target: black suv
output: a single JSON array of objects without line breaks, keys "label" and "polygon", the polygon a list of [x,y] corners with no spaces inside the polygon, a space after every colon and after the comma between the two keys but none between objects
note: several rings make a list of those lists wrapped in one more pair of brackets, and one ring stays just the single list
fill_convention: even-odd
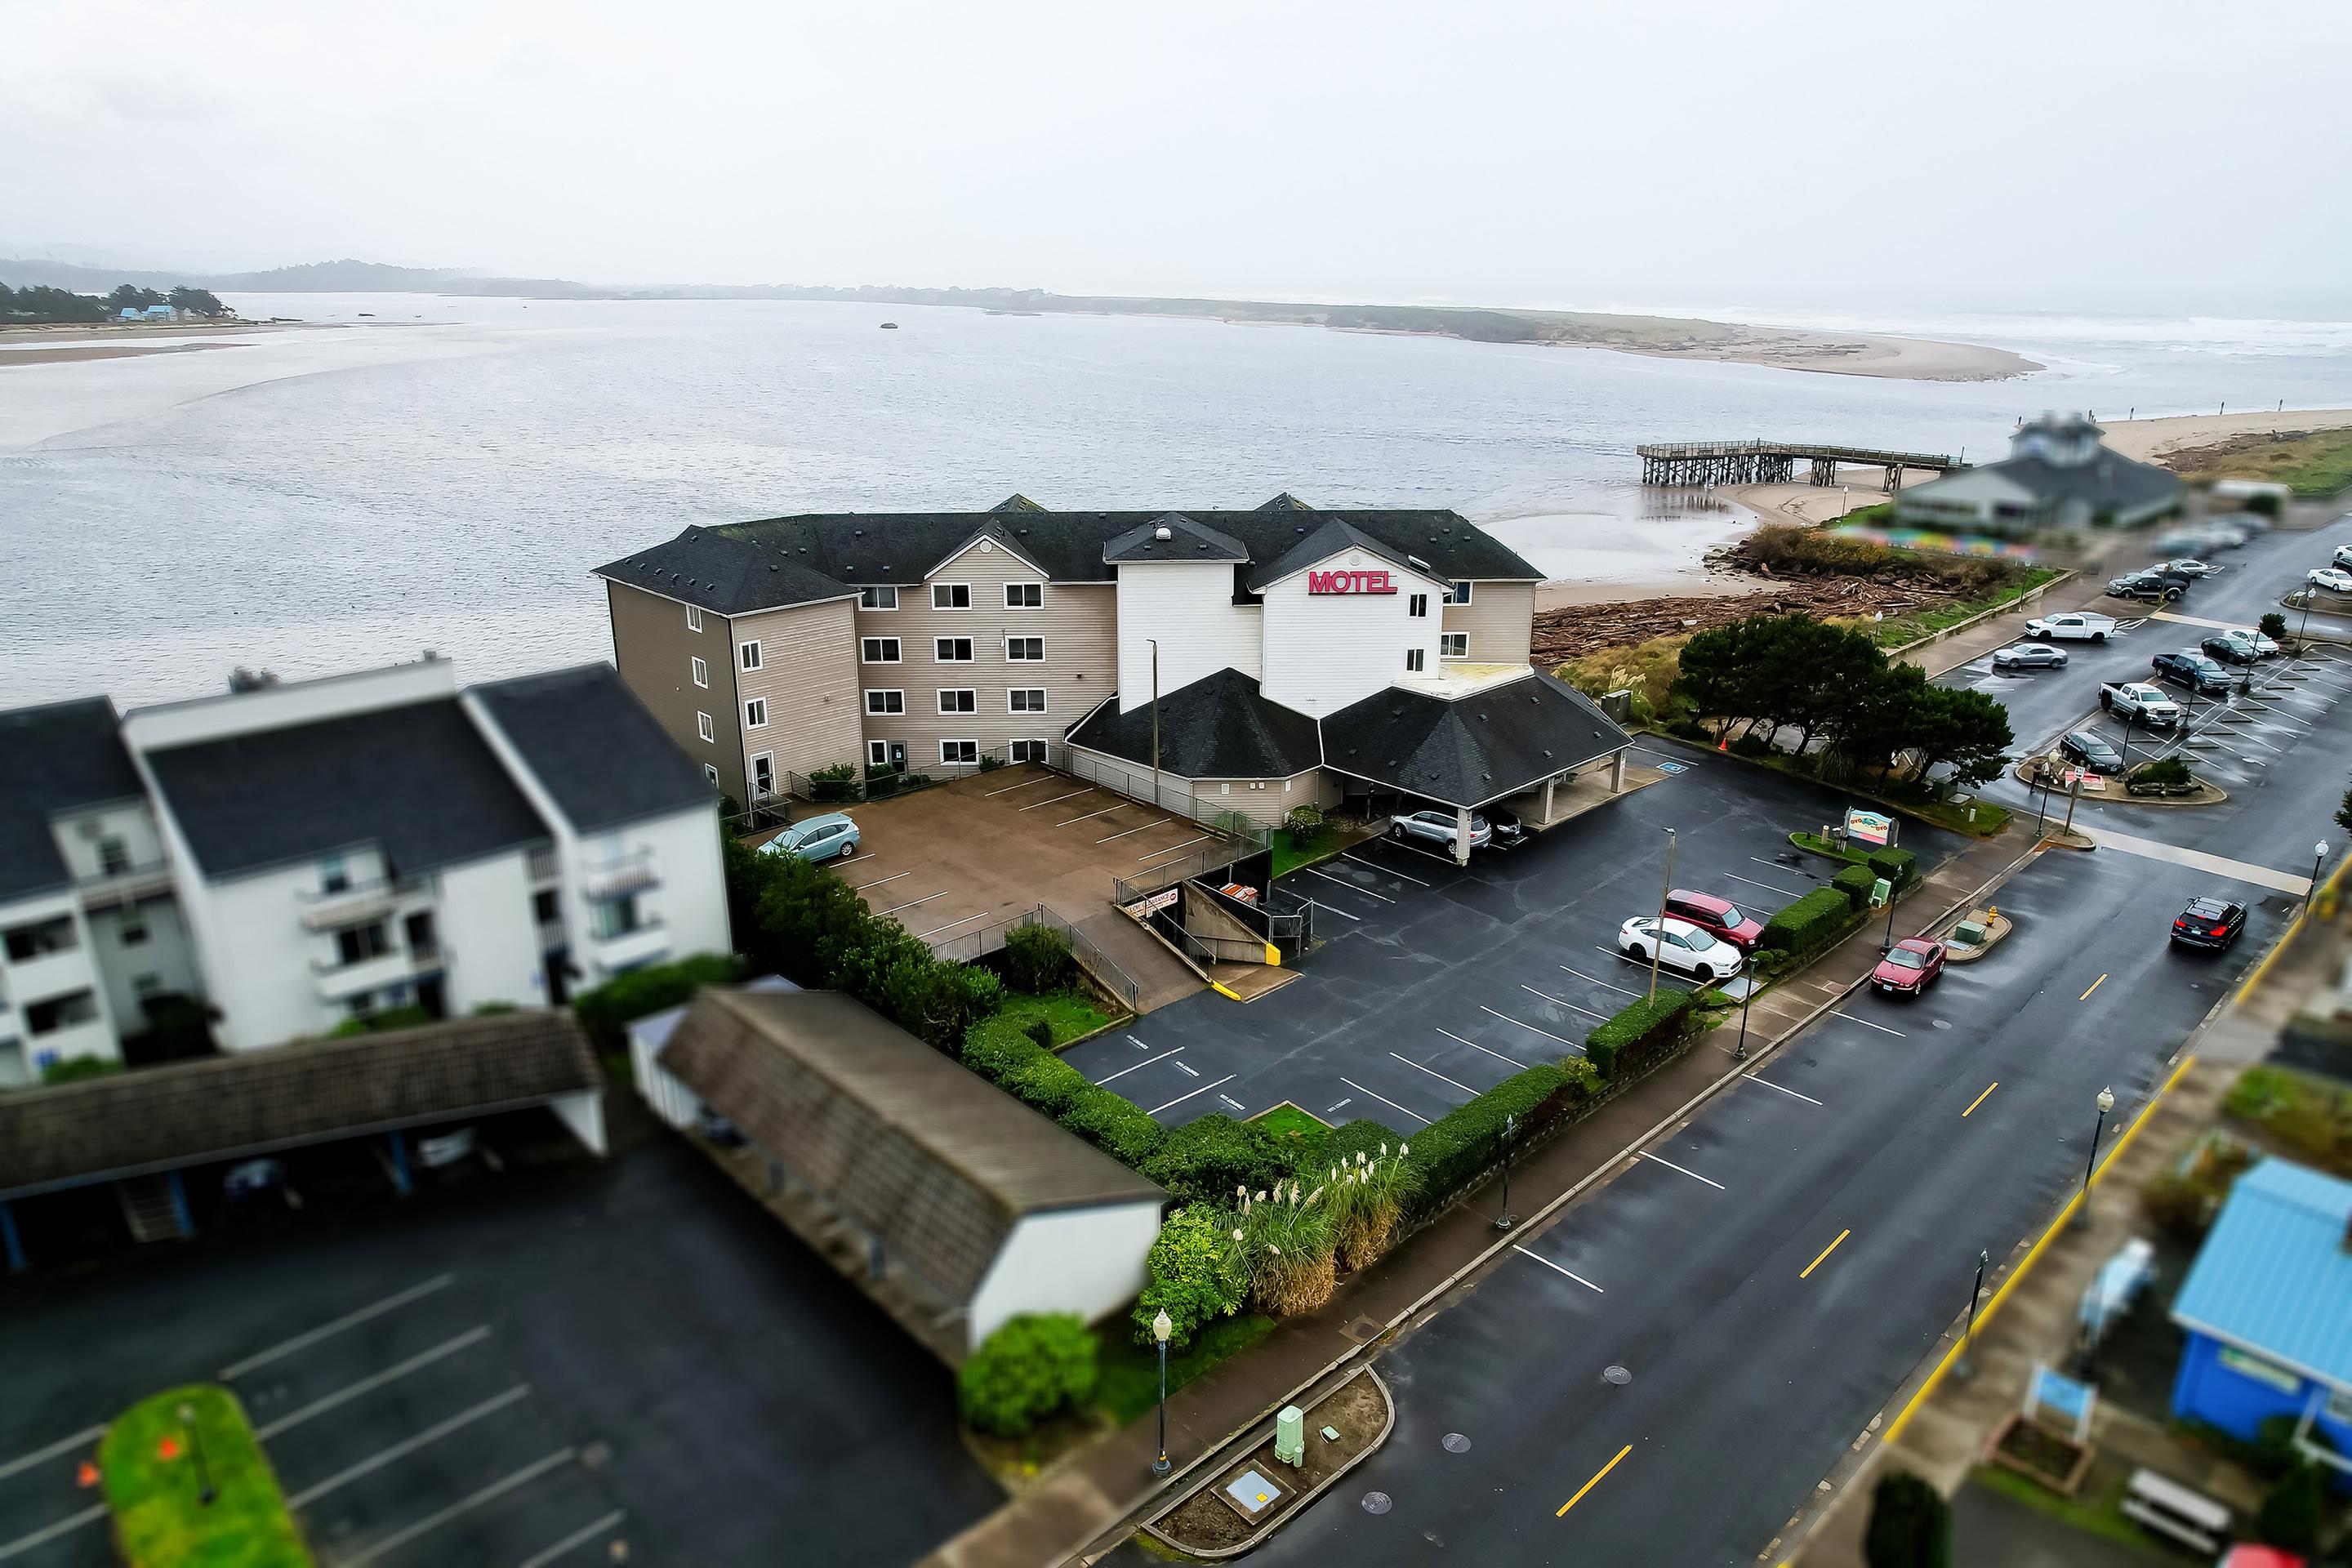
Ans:
[{"label": "black suv", "polygon": [[2064,758],[2084,767],[2103,773],[2114,772],[2122,766],[2123,758],[2116,747],[2092,731],[2076,731],[2066,733],[2057,748]]},{"label": "black suv", "polygon": [[2200,694],[2221,694],[2230,691],[2232,683],[2227,672],[2215,661],[2196,650],[2157,654],[2151,661],[2154,673],[2158,679],[2186,687]]},{"label": "black suv", "polygon": [[2189,584],[2185,577],[2151,572],[2139,572],[2111,579],[2106,585],[2105,592],[2109,596],[2167,602],[2178,601],[2185,593]]},{"label": "black suv", "polygon": [[2247,910],[2242,904],[2212,897],[2200,897],[2192,899],[2173,923],[2170,934],[2172,942],[2210,950],[2224,950],[2232,944],[2242,931]]}]

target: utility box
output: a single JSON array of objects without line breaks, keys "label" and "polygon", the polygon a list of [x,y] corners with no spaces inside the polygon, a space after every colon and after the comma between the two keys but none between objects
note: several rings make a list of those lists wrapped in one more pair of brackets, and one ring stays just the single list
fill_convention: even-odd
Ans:
[{"label": "utility box", "polygon": [[1297,1406],[1290,1405],[1282,1409],[1276,1415],[1275,1440],[1275,1455],[1277,1460],[1296,1467],[1303,1465],[1304,1450],[1304,1414]]},{"label": "utility box", "polygon": [[1872,908],[1883,908],[1890,899],[1892,890],[1890,882],[1885,878],[1877,878],[1874,882],[1870,901]]},{"label": "utility box", "polygon": [[1985,945],[1989,930],[1979,918],[1972,917],[1958,923],[1953,932],[1954,941],[1962,946],[1978,947]]}]

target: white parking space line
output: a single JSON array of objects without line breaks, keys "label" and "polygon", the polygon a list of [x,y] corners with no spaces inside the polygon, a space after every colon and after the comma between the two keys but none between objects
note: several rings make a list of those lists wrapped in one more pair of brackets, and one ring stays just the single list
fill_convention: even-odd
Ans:
[{"label": "white parking space line", "polygon": [[489,1502],[576,1458],[576,1449],[566,1447],[544,1457],[377,1542],[355,1554],[338,1559],[338,1568],[362,1568],[368,1563],[485,1503]]},{"label": "white parking space line", "polygon": [[1360,921],[1361,917],[1333,905],[1324,903],[1310,898],[1304,901],[1308,907],[1338,914],[1353,921]]},{"label": "white parking space line", "polygon": [[1327,1108],[1325,1115],[1329,1116],[1352,1102],[1352,1096],[1344,1098],[1340,1100]]},{"label": "white parking space line", "polygon": [[1553,1005],[1604,1023],[1608,1021],[1607,1016],[1552,996],[1523,984],[1522,988]]},{"label": "white parking space line", "polygon": [[1707,1178],[1677,1164],[1644,1152],[1636,1151],[1636,1157],[1655,1163],[1722,1191],[1727,1191],[1724,1184]]},{"label": "white parking space line", "polygon": [[102,1504],[83,1510],[8,1542],[0,1543],[0,1561],[5,1561],[104,1519],[108,1513],[108,1508]]},{"label": "white parking space line", "polygon": [[313,1418],[489,1338],[491,1330],[483,1324],[325,1396],[257,1428],[255,1436],[265,1441]]},{"label": "white parking space line", "polygon": [[100,1425],[59,1440],[0,1465],[0,1479],[4,1479],[66,1453],[94,1444],[104,1436],[109,1427]]},{"label": "white parking space line", "polygon": [[1480,1004],[1482,1011],[1487,1012],[1492,1016],[1570,1047],[1580,1055],[1583,1054],[1584,1048],[1581,1045],[1557,1036],[1538,1027],[1510,1017]]},{"label": "white parking space line", "polygon": [[884,910],[873,911],[877,917],[889,915],[905,909],[915,907],[947,895],[949,889],[943,889],[938,892]]},{"label": "white parking space line", "polygon": [[1129,1033],[1126,1037],[1139,1049],[1149,1051],[1152,1047]]},{"label": "white parking space line", "polygon": [[1175,818],[1168,817],[1146,823],[1139,826],[1124,830],[1097,840],[1097,844],[1106,843],[1172,822]]},{"label": "white parking space line", "polygon": [[219,1379],[227,1382],[345,1331],[449,1287],[455,1282],[455,1274],[444,1274],[283,1342],[220,1371]]},{"label": "white parking space line", "polygon": [[1363,1094],[1382,1103],[1402,1113],[1412,1117],[1424,1126],[1432,1124],[1432,1120],[1364,1088],[1342,1076],[1340,1081],[1358,1093]]},{"label": "white parking space line", "polygon": [[1440,1028],[1435,1031],[1455,1042],[1507,1063],[1517,1068],[1524,1069],[1531,1065],[1517,1060]]},{"label": "white parking space line", "polygon": [[1225,1078],[1216,1080],[1150,1110],[1147,1114],[1155,1116],[1165,1110],[1192,1099],[1218,1088],[1233,1079],[1238,1074],[1229,1074]]},{"label": "white parking space line", "polygon": [[1207,840],[1212,835],[1202,835],[1137,858],[1139,861],[1152,859]]},{"label": "white parking space line", "polygon": [[1180,1054],[1188,1047],[1179,1047],[1112,1073],[1097,1081],[1097,1085],[1106,1084],[1128,1074]]},{"label": "white parking space line", "polygon": [[1188,1078],[1197,1079],[1201,1076],[1197,1069],[1193,1068],[1190,1064],[1180,1062],[1176,1064],[1179,1070],[1186,1074]]},{"label": "white parking space line", "polygon": [[1459,867],[1451,853],[1442,853],[1422,847],[1416,844],[1393,838],[1385,838],[1381,841],[1390,849],[1415,854],[1431,858],[1449,867]]},{"label": "white parking space line", "polygon": [[1517,1244],[1513,1244],[1513,1249],[1597,1293],[1605,1293],[1601,1287],[1545,1258]]},{"label": "white parking space line", "polygon": [[1801,896],[1787,889],[1734,873],[1722,873],[1727,879],[1760,888],[1790,898]]},{"label": "white parking space line", "polygon": [[1748,1080],[1766,1087],[1774,1089],[1786,1095],[1804,1100],[1816,1106],[1821,1106],[1824,1103],[1811,1097],[1785,1088],[1770,1080],[1765,1079],[1757,1074],[1752,1073],[1746,1075]]},{"label": "white parking space line", "polygon": [[1018,811],[1024,812],[1037,809],[1061,801],[1077,797],[1093,792],[1090,786],[1018,807]]},{"label": "white parking space line", "polygon": [[1042,783],[1054,782],[1060,776],[1050,773],[1014,784],[1003,787],[986,794],[983,798],[992,798],[997,795],[1031,787]]},{"label": "white parking space line", "polygon": [[1073,825],[1076,823],[1091,820],[1111,814],[1124,807],[1126,802],[1121,802],[1102,810],[1068,819],[1055,824],[1056,827]]},{"label": "white parking space line", "polygon": [[1904,1033],[1869,1021],[1841,1011],[1832,1010],[1826,1016],[1875,1029],[1900,1037],[1907,1037]]},{"label": "white parking space line", "polygon": [[1390,875],[1425,888],[1433,885],[1425,881],[1371,861],[1363,859],[1351,854],[1343,853],[1339,858],[1366,867],[1386,875]]},{"label": "white parking space line", "polygon": [[530,1384],[518,1384],[503,1393],[431,1426],[287,1499],[289,1509],[298,1510],[434,1442],[529,1396]]},{"label": "white parking space line", "polygon": [[1643,993],[1619,986],[1575,970],[1564,964],[1559,964],[1559,968],[1575,977],[1629,996],[1642,996]]},{"label": "white parking space line", "polygon": [[1344,879],[1330,876],[1313,867],[1300,868],[1307,873],[1338,884],[1361,895],[1373,898],[1386,903],[1395,903],[1394,898],[1371,891]]},{"label": "white parking space line", "polygon": [[1791,868],[1786,863],[1760,857],[1751,856],[1748,858],[1752,863],[1762,865],[1787,874],[1790,872]]},{"label": "white parking space line", "polygon": [[1390,1055],[1395,1059],[1439,1079],[1475,1097],[1478,1091],[1431,1068],[1404,1058],[1401,1054],[1391,1051]]},{"label": "white parking space line", "polygon": [[926,939],[930,936],[972,921],[985,918],[993,911],[983,910],[951,921],[943,924],[915,934],[918,940]]},{"label": "white parking space line", "polygon": [[627,1518],[625,1512],[616,1510],[521,1563],[518,1568],[544,1568],[599,1535],[620,1525]]},{"label": "white parking space line", "polygon": [[851,889],[852,892],[861,892],[868,888],[882,885],[911,875],[911,870],[904,871],[866,883],[856,885]]}]

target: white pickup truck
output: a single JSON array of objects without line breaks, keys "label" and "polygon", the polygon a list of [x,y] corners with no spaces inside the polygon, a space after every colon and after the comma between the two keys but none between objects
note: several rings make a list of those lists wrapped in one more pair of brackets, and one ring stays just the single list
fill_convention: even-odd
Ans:
[{"label": "white pickup truck", "polygon": [[2102,644],[2116,630],[2117,623],[2115,617],[2093,612],[2070,612],[2053,616],[2030,619],[2025,627],[2027,636],[2035,639],[2086,640]]},{"label": "white pickup truck", "polygon": [[2101,706],[2113,716],[2154,730],[2168,730],[2178,724],[2181,714],[2179,705],[2157,687],[2145,681],[2103,685],[2100,689]]}]

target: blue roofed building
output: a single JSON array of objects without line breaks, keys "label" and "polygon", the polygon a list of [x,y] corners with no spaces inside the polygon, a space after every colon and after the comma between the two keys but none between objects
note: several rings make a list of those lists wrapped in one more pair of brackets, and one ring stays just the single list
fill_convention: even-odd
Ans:
[{"label": "blue roofed building", "polygon": [[[2292,1416],[2342,1455],[2352,1455],[2352,1184],[2272,1157],[2240,1177],[2172,1305],[2171,1317],[2189,1336],[2174,1387],[2173,1413],[2252,1441],[2266,1418]],[[2337,1489],[2352,1489],[2352,1470],[2337,1462]]]}]

